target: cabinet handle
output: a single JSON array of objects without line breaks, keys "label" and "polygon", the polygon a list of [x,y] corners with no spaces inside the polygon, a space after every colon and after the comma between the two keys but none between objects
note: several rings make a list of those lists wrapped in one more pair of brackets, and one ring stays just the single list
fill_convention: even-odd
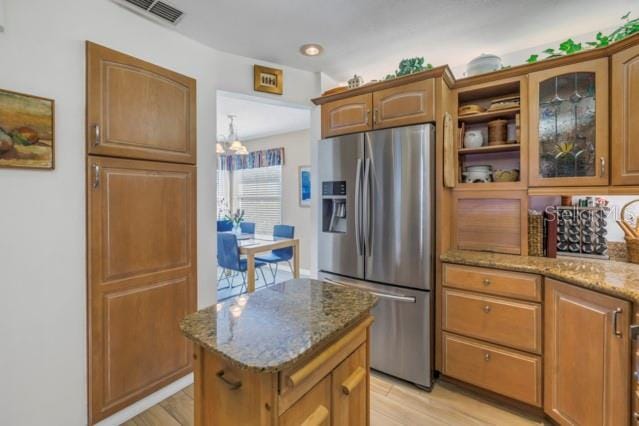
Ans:
[{"label": "cabinet handle", "polygon": [[485,313],[489,313],[491,311],[491,307],[489,305],[485,305],[483,309]]},{"label": "cabinet handle", "polygon": [[93,188],[96,189],[97,189],[100,183],[100,166],[96,164],[93,164],[94,173],[94,177]]},{"label": "cabinet handle", "polygon": [[371,112],[370,109],[368,110],[366,110],[365,117],[365,125],[368,126],[369,124],[369,116]]},{"label": "cabinet handle", "polygon": [[329,412],[327,408],[323,405],[319,405],[310,416],[307,417],[301,424],[301,426],[319,426],[326,422],[329,416]]},{"label": "cabinet handle", "polygon": [[483,285],[485,286],[489,286],[491,284],[491,280],[489,279],[484,279],[483,281]]},{"label": "cabinet handle", "polygon": [[100,128],[99,124],[96,124],[92,127],[94,127],[94,146],[98,146],[101,142],[101,135]]},{"label": "cabinet handle", "polygon": [[486,361],[490,361],[491,357],[490,353],[486,352],[484,355],[484,360]]},{"label": "cabinet handle", "polygon": [[373,124],[377,124],[378,120],[378,109],[376,108],[374,108],[373,117]]},{"label": "cabinet handle", "polygon": [[623,337],[622,336],[622,332],[619,329],[619,318],[623,311],[621,308],[617,308],[613,313],[613,323],[612,323],[614,335],[619,338]]},{"label": "cabinet handle", "polygon": [[356,387],[362,382],[366,375],[365,368],[359,367],[341,384],[342,393],[347,396],[351,394]]},{"label": "cabinet handle", "polygon": [[216,373],[216,376],[226,384],[227,384],[230,390],[235,390],[239,389],[242,385],[242,382],[239,380],[235,381],[233,380],[229,380],[229,379],[225,377],[225,373],[224,370],[221,370]]},{"label": "cabinet handle", "polygon": [[604,157],[600,157],[600,172],[602,177],[605,176],[606,172],[606,162]]}]

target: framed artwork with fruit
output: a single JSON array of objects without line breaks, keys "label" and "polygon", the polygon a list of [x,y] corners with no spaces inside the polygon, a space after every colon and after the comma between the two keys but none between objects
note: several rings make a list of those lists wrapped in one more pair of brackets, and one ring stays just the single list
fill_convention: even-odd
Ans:
[{"label": "framed artwork with fruit", "polygon": [[0,89],[0,167],[28,168],[33,169],[54,169],[54,100],[9,91]]}]

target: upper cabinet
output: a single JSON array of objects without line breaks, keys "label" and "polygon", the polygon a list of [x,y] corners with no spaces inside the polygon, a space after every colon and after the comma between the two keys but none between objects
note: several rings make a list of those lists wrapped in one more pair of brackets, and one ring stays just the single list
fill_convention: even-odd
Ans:
[{"label": "upper cabinet", "polygon": [[604,58],[548,69],[530,74],[529,79],[529,123],[530,127],[529,150],[529,186],[574,186],[607,185],[609,181],[608,144],[608,58]]},{"label": "upper cabinet", "polygon": [[353,90],[353,94],[349,96],[339,94],[320,102],[322,118],[322,137],[325,138],[380,129],[418,124],[435,121],[435,79],[430,73],[428,78],[424,77],[415,81],[416,77],[411,76],[411,80],[402,84],[397,80],[387,81],[364,86]]},{"label": "upper cabinet", "polygon": [[326,138],[346,134],[360,132],[364,132],[372,129],[372,121],[371,117],[372,109],[372,94],[365,94],[326,103],[322,107],[322,137]]},{"label": "upper cabinet", "polygon": [[87,42],[87,152],[91,154],[130,158],[195,164],[196,146],[196,81],[171,71],[92,43]]},{"label": "upper cabinet", "polygon": [[435,112],[434,83],[434,79],[430,79],[373,92],[373,118],[374,128],[379,129],[434,121]]},{"label": "upper cabinet", "polygon": [[611,107],[612,127],[611,131],[612,141],[612,185],[639,185],[639,46],[634,46],[612,56],[612,79]]}]

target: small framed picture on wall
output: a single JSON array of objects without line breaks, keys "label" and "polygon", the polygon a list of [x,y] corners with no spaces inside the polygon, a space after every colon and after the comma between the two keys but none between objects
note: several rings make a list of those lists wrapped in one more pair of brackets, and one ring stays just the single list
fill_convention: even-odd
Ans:
[{"label": "small framed picture on wall", "polygon": [[283,95],[283,71],[280,69],[271,68],[258,65],[254,65],[254,90],[267,93],[279,95]]},{"label": "small framed picture on wall", "polygon": [[301,207],[311,207],[311,166],[299,166],[299,174],[298,178],[299,182],[299,203]]}]

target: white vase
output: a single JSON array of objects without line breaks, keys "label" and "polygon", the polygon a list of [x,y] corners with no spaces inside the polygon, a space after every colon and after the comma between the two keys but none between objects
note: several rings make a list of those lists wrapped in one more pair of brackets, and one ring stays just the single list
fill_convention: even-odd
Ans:
[{"label": "white vase", "polygon": [[465,133],[464,140],[464,148],[477,148],[482,146],[484,142],[483,133],[479,130],[470,130]]}]

